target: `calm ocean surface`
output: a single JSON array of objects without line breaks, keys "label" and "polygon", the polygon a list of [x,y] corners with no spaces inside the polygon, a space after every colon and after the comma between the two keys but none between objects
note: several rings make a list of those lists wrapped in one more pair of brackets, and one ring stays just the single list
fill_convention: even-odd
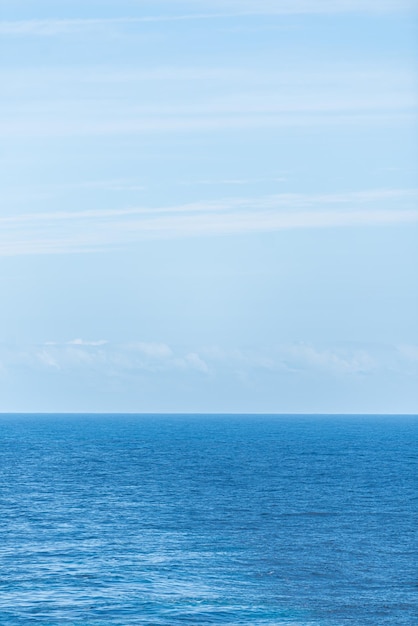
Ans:
[{"label": "calm ocean surface", "polygon": [[418,625],[418,417],[124,416],[4,416],[0,416],[0,624],[158,625],[333,626],[395,626]]}]

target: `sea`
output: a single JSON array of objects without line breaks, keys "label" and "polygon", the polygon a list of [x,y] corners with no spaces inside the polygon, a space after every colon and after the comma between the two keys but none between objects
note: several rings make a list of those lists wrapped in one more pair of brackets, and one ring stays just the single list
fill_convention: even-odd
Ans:
[{"label": "sea", "polygon": [[0,625],[130,625],[169,626],[184,625],[279,626],[410,626],[418,624],[418,416],[154,415],[47,415],[0,415]]}]

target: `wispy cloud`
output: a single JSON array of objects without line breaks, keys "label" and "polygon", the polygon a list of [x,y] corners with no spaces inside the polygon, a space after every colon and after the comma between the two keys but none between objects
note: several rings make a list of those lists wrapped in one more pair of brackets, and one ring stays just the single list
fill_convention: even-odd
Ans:
[{"label": "wispy cloud", "polygon": [[[91,341],[80,339],[75,339],[68,342],[68,345],[79,346],[91,346],[96,347],[106,345],[108,342],[105,340],[99,340]],[[55,345],[52,343],[48,344],[51,345]]]},{"label": "wispy cloud", "polygon": [[128,26],[164,22],[177,22],[181,21],[215,19],[220,17],[224,17],[228,14],[222,13],[208,13],[206,14],[162,15],[134,17],[92,18],[68,19],[44,19],[20,20],[0,21],[0,35],[8,36],[50,36],[65,35],[96,31],[113,29]]},{"label": "wispy cloud", "polygon": [[[217,9],[221,7],[226,11],[233,9],[238,10],[277,14],[296,13],[333,13],[358,12],[373,12],[396,11],[416,7],[416,2],[413,0],[184,0],[180,3],[184,6],[210,6]],[[179,4],[178,0],[170,0],[171,5]]]},{"label": "wispy cloud", "polygon": [[276,176],[278,177],[264,178],[241,178],[219,179],[206,179],[191,181],[181,181],[177,184],[184,186],[194,186],[198,185],[209,186],[240,186],[260,184],[281,182],[282,183],[287,181],[287,178],[284,176]]},{"label": "wispy cloud", "polygon": [[[335,14],[355,12],[366,13],[383,13],[388,12],[410,10],[416,7],[416,3],[412,0],[276,0],[272,1],[264,0],[226,0],[222,2],[210,2],[206,0],[199,2],[171,2],[167,5],[172,9],[177,7],[177,12],[162,14],[103,18],[6,20],[0,21],[0,35],[7,36],[54,36],[112,29],[136,25],[157,23],[222,19],[229,18],[263,16],[277,16],[297,14]],[[190,12],[182,13],[182,8],[188,7]],[[193,11],[197,7],[205,12]]]},{"label": "wispy cloud", "polygon": [[292,62],[289,58],[285,68],[272,65],[261,68],[250,64],[244,66],[230,65],[149,65],[141,66],[129,64],[123,65],[109,65],[57,66],[53,64],[48,67],[0,67],[0,78],[8,93],[18,88],[29,89],[59,87],[61,91],[68,85],[71,92],[76,86],[87,86],[92,85],[95,90],[98,84],[122,85],[126,83],[130,86],[136,83],[151,82],[195,82],[231,84],[272,85],[282,88],[298,86],[308,86],[310,90],[317,85],[338,85],[339,91],[345,86],[349,92],[356,84],[360,89],[382,87],[389,82],[389,88],[403,89],[407,86],[411,87],[416,79],[416,74],[409,69],[400,67],[398,63],[381,66],[364,62],[360,68],[356,64],[329,61],[318,69],[318,64],[307,59]]},{"label": "wispy cloud", "polygon": [[306,89],[295,94],[261,93],[257,95],[237,94],[229,98],[213,98],[206,102],[192,102],[188,104],[180,104],[174,100],[171,105],[130,106],[126,103],[103,100],[95,101],[32,102],[26,106],[15,102],[3,104],[1,113],[0,136],[7,138],[31,138],[136,135],[178,133],[200,133],[260,129],[277,129],[293,127],[302,127],[366,125],[380,126],[409,123],[415,120],[417,103],[416,93],[412,91],[390,92],[386,90],[368,94],[351,94],[336,96],[317,88],[306,100]]},{"label": "wispy cloud", "polygon": [[[378,413],[417,412],[416,378],[418,373],[418,358],[411,359],[409,349],[405,353],[395,345],[336,343],[319,344],[314,342],[281,344],[268,347],[226,349],[221,346],[179,346],[141,341],[126,343],[109,342],[100,346],[94,338],[77,342],[0,345],[0,388],[4,408],[12,391],[11,410],[28,411],[139,411],[150,412],[174,410],[256,412],[373,412]],[[30,404],[25,404],[21,388],[28,389]],[[407,400],[399,405],[399,399]]]},{"label": "wispy cloud", "polygon": [[314,372],[326,372],[337,375],[349,375],[368,374],[382,367],[381,359],[377,358],[368,349],[356,347],[346,348],[319,348],[309,344],[296,344],[285,349],[285,361],[289,367],[299,370],[301,369]]},{"label": "wispy cloud", "polygon": [[78,371],[81,376],[86,369],[104,376],[129,376],[146,372],[157,376],[164,372],[193,373],[206,376],[229,375],[242,381],[250,372],[269,375],[282,376],[318,375],[328,377],[350,378],[368,376],[384,372],[404,372],[408,375],[416,371],[418,363],[417,346],[373,345],[368,344],[318,345],[310,343],[296,343],[275,345],[266,350],[224,349],[216,346],[176,348],[165,343],[134,341],[127,343],[115,343],[97,340],[72,340],[64,343],[52,342],[29,345],[0,345],[0,356],[5,370],[12,370],[16,367],[41,370],[67,372]]},{"label": "wispy cloud", "polygon": [[176,350],[164,343],[136,341],[122,344],[117,344],[102,340],[93,340],[77,339],[62,343],[51,341],[40,344],[21,346],[0,346],[0,354],[6,370],[22,366],[33,370],[38,369],[60,371],[64,374],[73,371],[77,371],[82,375],[85,370],[95,371],[99,374],[105,376],[115,376],[130,375],[136,372],[145,372],[157,374],[165,371],[192,372],[203,374],[208,374],[210,370],[204,358],[197,351]]},{"label": "wispy cloud", "polygon": [[[296,65],[285,70],[230,67],[179,67],[131,68],[127,67],[41,68],[26,71],[2,70],[0,76],[4,91],[1,107],[0,135],[7,137],[40,137],[105,136],[133,134],[203,132],[222,130],[277,128],[314,125],[371,124],[405,121],[415,118],[417,106],[416,78],[413,72],[397,67],[362,67],[329,65],[320,71],[309,65]],[[205,82],[205,90],[196,89],[196,80]],[[161,89],[165,89],[165,99],[161,100]]]},{"label": "wispy cloud", "polygon": [[377,190],[354,193],[338,194],[281,194],[257,197],[228,198],[213,202],[199,202],[174,206],[129,208],[117,210],[58,211],[32,214],[4,215],[0,218],[0,255],[64,253],[98,250],[127,245],[145,239],[149,239],[271,232],[288,229],[342,228],[346,227],[409,223],[418,222],[418,211],[415,206],[418,195],[416,190]]},{"label": "wispy cloud", "polygon": [[[64,110],[59,111],[56,107],[51,107],[50,114],[45,110],[39,113],[32,112],[28,115],[17,112],[6,112],[0,125],[0,135],[4,138],[27,138],[124,136],[131,135],[202,133],[217,132],[230,132],[242,130],[275,130],[292,127],[347,127],[354,126],[383,127],[410,124],[414,122],[416,117],[412,109],[415,101],[398,98],[397,103],[393,100],[385,110],[383,101],[353,106],[347,102],[345,111],[340,111],[336,105],[333,111],[330,103],[326,110],[310,108],[304,111],[295,109],[268,111],[256,110],[219,113],[212,111],[205,113],[173,110],[172,116],[167,111],[159,115],[141,111],[125,113],[123,108],[110,114],[107,119],[102,113],[94,118],[93,112],[83,111],[78,118],[74,113],[74,108],[67,116]],[[375,105],[377,110],[372,110]]]},{"label": "wispy cloud", "polygon": [[418,345],[416,344],[404,344],[400,346],[399,345],[398,350],[399,352],[402,357],[416,364],[418,364]]}]

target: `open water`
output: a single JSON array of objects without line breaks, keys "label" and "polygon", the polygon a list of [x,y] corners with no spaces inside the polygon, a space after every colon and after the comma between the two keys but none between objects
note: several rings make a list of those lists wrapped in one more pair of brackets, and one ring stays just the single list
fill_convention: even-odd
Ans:
[{"label": "open water", "polygon": [[410,626],[418,624],[418,417],[157,416],[112,415],[82,416],[2,416],[0,420],[0,625],[152,625],[159,626],[228,624],[232,626]]}]

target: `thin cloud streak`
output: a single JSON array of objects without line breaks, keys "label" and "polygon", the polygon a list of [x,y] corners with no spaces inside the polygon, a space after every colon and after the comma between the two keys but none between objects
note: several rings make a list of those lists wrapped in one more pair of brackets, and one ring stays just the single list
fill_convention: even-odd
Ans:
[{"label": "thin cloud streak", "polygon": [[92,119],[68,120],[64,114],[53,119],[43,119],[7,121],[0,124],[0,136],[7,138],[17,138],[30,139],[62,137],[90,137],[177,133],[199,133],[247,130],[263,130],[296,127],[338,126],[362,125],[385,126],[395,124],[410,124],[416,120],[416,114],[405,109],[411,105],[407,103],[401,110],[389,110],[382,112],[359,112],[358,108],[346,113],[320,111],[310,113],[285,111],[277,114],[269,114],[261,112],[255,112],[247,115],[230,113],[226,115],[198,115],[187,114],[170,117],[168,114],[164,116],[139,116],[130,120],[119,119],[123,116],[123,111],[111,119],[102,121]]},{"label": "thin cloud streak", "polygon": [[235,17],[235,14],[230,15],[223,13],[210,13],[206,14],[196,14],[156,16],[128,17],[102,18],[58,19],[32,20],[22,20],[0,21],[0,35],[8,36],[52,36],[70,34],[77,34],[105,28],[114,28],[120,26],[126,26],[146,23],[171,22],[198,20],[214,19],[226,17]]},{"label": "thin cloud streak", "polygon": [[126,83],[130,85],[147,81],[162,81],[219,82],[231,84],[231,82],[270,85],[286,88],[298,86],[311,88],[318,85],[338,84],[339,91],[345,86],[349,92],[355,88],[384,88],[402,90],[415,88],[416,73],[407,68],[403,68],[396,64],[384,67],[374,64],[363,65],[360,69],[353,63],[330,63],[320,71],[315,63],[310,66],[308,60],[304,60],[303,64],[295,63],[286,69],[274,67],[259,68],[254,66],[241,67],[236,65],[223,66],[215,65],[152,65],[140,67],[108,65],[93,65],[60,67],[10,68],[4,67],[0,69],[0,79],[9,92],[18,89],[48,88],[58,86],[62,89],[69,84],[72,91],[75,85],[120,84]]},{"label": "thin cloud streak", "polygon": [[[244,129],[278,129],[290,126],[356,124],[385,124],[415,120],[418,103],[414,75],[409,71],[390,68],[363,68],[359,71],[349,68],[329,67],[327,71],[315,72],[308,68],[282,71],[266,70],[256,75],[252,69],[224,68],[202,68],[202,76],[209,90],[204,97],[194,84],[199,68],[150,68],[136,71],[126,68],[117,73],[114,67],[92,67],[78,73],[72,68],[58,73],[56,68],[16,74],[10,70],[0,72],[5,94],[1,107],[0,136],[26,139],[43,137],[106,136],[133,134],[233,131]],[[160,83],[168,95],[163,102],[159,96]],[[143,90],[143,80],[155,81],[155,85]],[[118,98],[114,99],[114,80],[118,81]],[[186,82],[179,91],[178,84],[180,80]],[[104,88],[97,91],[98,83]]]},{"label": "thin cloud streak", "polygon": [[154,239],[249,234],[294,229],[342,228],[347,227],[413,223],[418,222],[418,211],[415,207],[418,193],[414,190],[377,190],[356,193],[307,195],[303,194],[281,194],[257,198],[236,198],[224,199],[217,202],[200,202],[174,206],[148,208],[144,207],[115,210],[95,210],[56,212],[3,216],[0,220],[0,256],[86,252],[124,246],[146,239]]},{"label": "thin cloud streak", "polygon": [[[413,0],[183,0],[182,5],[194,6],[199,5],[205,7],[209,6],[217,9],[221,7],[226,11],[238,8],[242,10],[273,14],[310,14],[321,13],[372,12],[381,12],[407,10],[416,7],[416,2]],[[179,4],[178,0],[171,0],[169,4]]]},{"label": "thin cloud streak", "polygon": [[150,217],[163,214],[204,213],[217,211],[240,210],[244,209],[258,211],[262,209],[294,209],[299,210],[309,208],[313,209],[327,205],[331,205],[332,209],[340,207],[359,208],[374,202],[399,202],[408,203],[407,208],[414,208],[418,199],[418,189],[378,189],[344,193],[322,194],[283,193],[257,197],[228,197],[216,201],[194,202],[172,206],[152,207],[132,207],[121,209],[90,209],[82,211],[58,211],[4,216],[0,217],[0,224],[9,225],[27,222],[73,220],[109,218],[121,218],[127,216],[140,216],[145,215]]},{"label": "thin cloud streak", "polygon": [[416,4],[411,0],[346,0],[334,0],[330,2],[326,0],[283,0],[279,2],[259,2],[240,0],[240,2],[202,3],[205,7],[218,9],[213,12],[155,15],[127,16],[103,18],[6,20],[0,21],[0,35],[7,36],[39,36],[44,37],[88,32],[134,25],[171,22],[213,20],[236,18],[309,14],[320,14],[369,13],[381,13],[407,11],[416,8]]}]

